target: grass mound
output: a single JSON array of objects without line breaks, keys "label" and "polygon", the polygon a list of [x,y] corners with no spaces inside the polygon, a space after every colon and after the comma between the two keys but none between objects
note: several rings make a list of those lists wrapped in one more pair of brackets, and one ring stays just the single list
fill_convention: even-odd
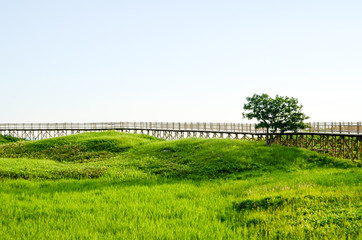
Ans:
[{"label": "grass mound", "polygon": [[151,141],[160,141],[155,138],[145,135],[128,134],[112,131],[108,132],[86,133],[81,134],[35,141],[28,141],[16,142],[11,144],[7,144],[0,147],[0,157],[19,158],[27,158],[50,159],[63,162],[83,162],[100,160],[112,157],[137,145],[147,143]]},{"label": "grass mound", "polygon": [[3,144],[4,144],[20,141],[25,139],[23,139],[10,136],[5,136],[0,134],[0,145]]},{"label": "grass mound", "polygon": [[243,178],[263,174],[264,172],[285,171],[292,171],[306,169],[310,169],[316,167],[333,167],[348,168],[356,165],[346,160],[339,160],[302,149],[285,147],[276,145],[268,147],[264,143],[238,140],[224,139],[202,139],[192,138],[179,140],[159,142],[135,147],[128,152],[127,157],[130,159],[137,159],[134,163],[141,169],[152,174],[162,175],[167,177],[188,178],[196,179],[201,178],[218,178],[222,177]]},{"label": "grass mound", "polygon": [[88,133],[36,141],[25,141],[6,144],[0,146],[0,157],[5,158],[0,160],[0,176],[14,178],[94,178],[104,176],[109,176],[118,178],[154,176],[181,179],[214,179],[221,178],[244,179],[278,171],[288,172],[309,169],[317,167],[329,167],[348,168],[356,166],[352,162],[345,160],[339,160],[302,149],[285,147],[276,145],[268,147],[262,142],[254,142],[241,140],[219,139],[203,139],[193,138],[170,141],[165,141],[145,135],[130,134],[111,131],[111,132]]}]

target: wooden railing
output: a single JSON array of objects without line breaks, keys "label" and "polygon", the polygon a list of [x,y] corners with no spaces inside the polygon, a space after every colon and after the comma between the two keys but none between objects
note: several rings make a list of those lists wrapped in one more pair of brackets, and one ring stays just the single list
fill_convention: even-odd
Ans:
[{"label": "wooden railing", "polygon": [[[188,130],[209,131],[232,132],[263,133],[267,130],[263,128],[256,128],[254,123],[220,123],[182,122],[92,122],[88,123],[0,123],[0,130],[69,130],[115,130],[119,129],[142,130]],[[301,130],[298,132],[336,133],[351,134],[362,134],[361,122],[312,122],[307,129]]]}]

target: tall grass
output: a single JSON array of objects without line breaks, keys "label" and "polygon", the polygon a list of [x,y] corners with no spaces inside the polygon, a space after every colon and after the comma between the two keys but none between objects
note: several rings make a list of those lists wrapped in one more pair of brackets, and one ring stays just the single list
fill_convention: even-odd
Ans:
[{"label": "tall grass", "polygon": [[[353,170],[328,171],[324,170],[282,174],[276,173],[265,177],[246,180],[183,181],[167,180],[136,180],[122,181],[111,179],[44,181],[8,180],[0,181],[0,225],[1,239],[210,239],[331,239],[359,239],[361,232],[361,209],[360,176],[358,172]],[[242,201],[250,201],[246,208],[240,208]],[[271,204],[279,199],[283,200],[282,204]],[[335,174],[339,175],[338,180],[347,180],[335,182]],[[271,198],[269,202],[264,199]]]}]

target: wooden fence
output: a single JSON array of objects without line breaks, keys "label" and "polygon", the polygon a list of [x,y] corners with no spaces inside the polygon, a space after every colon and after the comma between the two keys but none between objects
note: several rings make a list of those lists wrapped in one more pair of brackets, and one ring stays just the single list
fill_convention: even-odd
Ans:
[{"label": "wooden fence", "polygon": [[[41,130],[39,131],[48,130],[80,130],[87,131],[127,129],[161,130],[196,130],[211,131],[234,132],[265,133],[267,129],[261,128],[256,128],[254,123],[249,124],[245,123],[203,123],[197,122],[195,123],[189,122],[117,122],[95,122],[91,123],[0,123],[0,131],[13,130]],[[308,123],[309,127],[305,130],[301,130],[298,132],[336,133],[353,133],[358,134],[362,133],[361,122],[314,122]]]}]

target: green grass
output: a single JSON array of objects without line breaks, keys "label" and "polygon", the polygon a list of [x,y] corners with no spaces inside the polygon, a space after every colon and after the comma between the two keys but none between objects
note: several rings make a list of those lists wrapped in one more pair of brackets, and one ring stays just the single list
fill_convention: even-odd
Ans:
[{"label": "green grass", "polygon": [[10,136],[5,136],[0,134],[0,145],[3,144],[4,144],[20,141],[25,139],[23,139]]},{"label": "green grass", "polygon": [[0,145],[0,239],[360,239],[362,224],[361,183],[362,177],[360,165],[348,161],[324,156],[306,150],[277,146],[267,147],[262,143],[236,140],[198,139],[187,139],[172,141],[164,141],[147,136],[112,132],[83,134],[38,141],[25,141]]}]

